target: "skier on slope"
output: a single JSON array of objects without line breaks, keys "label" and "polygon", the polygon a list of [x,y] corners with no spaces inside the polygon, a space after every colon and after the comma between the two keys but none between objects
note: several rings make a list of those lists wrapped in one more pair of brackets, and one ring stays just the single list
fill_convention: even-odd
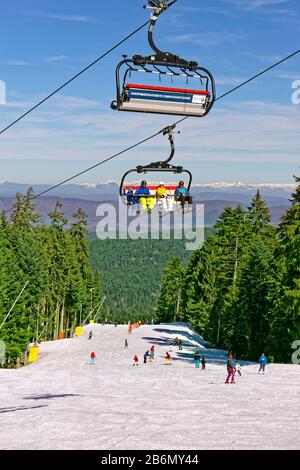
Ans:
[{"label": "skier on slope", "polygon": [[138,366],[138,357],[136,354],[133,358],[133,366]]},{"label": "skier on slope", "polygon": [[260,363],[260,367],[258,373],[259,374],[260,374],[262,370],[263,375],[265,372],[265,368],[267,364],[267,358],[263,352],[258,361],[259,365]]},{"label": "skier on slope", "polygon": [[93,333],[91,329],[91,331],[89,333],[88,339],[91,340],[92,338]]},{"label": "skier on slope", "polygon": [[199,351],[196,351],[194,354],[194,363],[196,368],[199,368],[200,364],[200,355]]},{"label": "skier on slope", "polygon": [[147,359],[149,355],[149,350],[147,350],[144,354],[144,364],[148,363],[147,362]]},{"label": "skier on slope", "polygon": [[226,379],[225,384],[229,384],[229,382],[229,381],[231,377],[231,381],[230,383],[233,384],[235,383],[234,379],[236,370],[235,369],[233,366],[233,362],[232,355],[228,355],[227,366],[227,372],[228,374]]},{"label": "skier on slope", "polygon": [[155,348],[153,344],[152,346],[149,354],[150,358],[151,363],[154,359],[154,348]]},{"label": "skier on slope", "polygon": [[206,368],[206,361],[205,356],[203,356],[201,361],[202,365],[202,370],[205,370]]},{"label": "skier on slope", "polygon": [[168,351],[167,353],[166,351],[165,360],[166,365],[171,365],[171,357]]},{"label": "skier on slope", "polygon": [[91,365],[96,364],[96,354],[93,352],[91,352],[90,359],[90,363]]},{"label": "skier on slope", "polygon": [[128,341],[126,338],[125,341],[124,349],[127,349],[128,347]]}]

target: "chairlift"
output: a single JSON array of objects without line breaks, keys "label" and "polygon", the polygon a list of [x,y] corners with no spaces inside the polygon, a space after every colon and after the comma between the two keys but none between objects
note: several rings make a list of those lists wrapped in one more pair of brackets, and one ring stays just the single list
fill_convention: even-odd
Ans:
[{"label": "chairlift", "polygon": [[[197,62],[185,60],[171,53],[161,51],[156,45],[153,38],[153,34],[157,19],[165,11],[178,0],[170,1],[148,0],[148,5],[143,7],[153,10],[148,32],[148,42],[154,53],[150,56],[135,55],[132,59],[125,55],[116,68],[116,81],[117,97],[111,104],[111,108],[115,110],[136,112],[203,117],[207,115],[213,106],[216,96],[215,81],[210,71],[203,67],[199,66]],[[180,80],[184,79],[186,83],[192,80],[196,80],[193,88],[156,85],[145,85],[138,80],[134,83],[128,81],[132,75],[157,76],[161,82],[163,77],[170,77],[173,85],[175,76]]]}]

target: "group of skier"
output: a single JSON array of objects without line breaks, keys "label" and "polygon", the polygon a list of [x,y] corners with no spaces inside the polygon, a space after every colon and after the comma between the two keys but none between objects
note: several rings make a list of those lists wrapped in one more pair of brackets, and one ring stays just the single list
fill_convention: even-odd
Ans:
[{"label": "group of skier", "polygon": [[[235,374],[238,373],[240,377],[241,375],[241,367],[239,363],[234,357],[231,351],[228,353],[227,366],[227,375],[226,379],[225,384],[234,384],[235,382]],[[263,375],[265,373],[265,369],[268,362],[267,358],[263,352],[258,361],[259,365],[259,369],[258,373],[259,375],[262,371]]]},{"label": "group of skier", "polygon": [[[149,361],[147,362],[153,362],[154,360],[154,353],[155,347],[156,346],[152,345],[151,349],[146,351],[144,354],[143,359],[144,359],[143,363],[146,364],[149,357]],[[167,351],[165,355],[165,364],[167,365],[171,365],[171,357],[168,351]],[[133,358],[133,364],[134,366],[138,366],[139,360],[137,355],[136,354]]]},{"label": "group of skier", "polygon": [[192,200],[188,190],[185,187],[184,181],[180,181],[178,186],[175,190],[174,196],[169,192],[165,186],[164,182],[160,182],[156,190],[156,194],[152,196],[145,180],[143,180],[135,192],[134,192],[133,188],[129,188],[125,194],[127,200],[127,204],[136,208],[136,215],[140,214],[141,210],[149,212],[150,214],[154,206],[155,202],[167,212],[172,212],[174,201],[178,201],[182,204],[186,203],[191,204]]},{"label": "group of skier", "polygon": [[177,337],[176,337],[174,341],[171,342],[171,346],[178,346],[179,350],[182,350],[182,340]]},{"label": "group of skier", "polygon": [[196,368],[199,368],[200,366],[200,360],[202,365],[202,370],[205,370],[206,368],[206,360],[205,356],[201,357],[203,358],[201,359],[199,350],[198,352],[197,350],[194,355],[194,363]]},{"label": "group of skier", "polygon": [[144,357],[144,364],[148,363],[147,362],[148,356],[151,363],[154,359],[154,351],[155,347],[156,346],[152,345],[151,349],[146,351],[144,354],[143,359]]},{"label": "group of skier", "polygon": [[[229,352],[227,359],[227,376],[224,384],[235,384],[235,376],[237,372],[240,377],[241,375],[241,367],[238,361],[234,357],[232,352]],[[200,361],[202,366],[202,370],[206,370],[206,359],[204,355],[203,355],[201,360],[200,350],[196,350],[194,354],[194,363],[196,368],[200,368]],[[267,358],[263,352],[258,361],[259,365],[259,369],[258,374],[264,374],[268,362]],[[154,357],[155,347],[153,344],[150,349],[145,352],[143,356],[144,364],[146,364],[149,358],[149,362],[154,362]],[[171,345],[177,345],[181,351],[182,347],[182,341],[177,336],[174,341],[172,341]],[[168,350],[165,355],[165,365],[171,365],[171,356]],[[90,364],[96,364],[96,355],[93,350],[90,355]],[[139,357],[135,354],[133,358],[133,365],[138,367],[139,361]],[[92,330],[90,330],[87,338],[91,341],[93,334]],[[125,339],[124,349],[128,349],[128,341],[129,340]]]}]

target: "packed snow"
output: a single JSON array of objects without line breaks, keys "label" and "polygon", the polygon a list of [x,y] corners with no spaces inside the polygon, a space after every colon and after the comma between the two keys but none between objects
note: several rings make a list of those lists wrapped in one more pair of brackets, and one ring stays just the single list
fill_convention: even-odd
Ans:
[{"label": "packed snow", "polygon": [[[128,334],[127,326],[93,325],[85,327],[83,336],[71,339],[42,343],[38,362],[16,370],[0,369],[0,449],[86,449],[125,450],[152,449],[156,450],[239,449],[300,449],[300,409],[299,402],[300,366],[273,364],[267,367],[265,375],[257,375],[258,367],[255,363],[242,363],[242,377],[237,376],[235,384],[225,385],[227,356],[225,351],[204,348],[206,343],[186,325],[182,324],[144,325]],[[207,358],[206,370],[196,369],[193,362],[193,354],[198,348]],[[143,354],[155,345],[155,360],[151,363],[143,364]],[[183,341],[183,350],[169,344],[176,336]],[[164,357],[167,351],[171,351],[172,365],[165,365]],[[91,351],[96,353],[96,364],[89,365]],[[139,358],[139,367],[132,366],[135,353]],[[90,341],[87,336],[92,328],[93,336]],[[124,350],[125,338],[130,346]]]}]

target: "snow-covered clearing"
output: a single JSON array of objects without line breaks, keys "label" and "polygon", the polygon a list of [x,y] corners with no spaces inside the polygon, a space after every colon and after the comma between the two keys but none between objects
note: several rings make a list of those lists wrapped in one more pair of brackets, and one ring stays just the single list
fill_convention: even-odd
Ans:
[{"label": "snow-covered clearing", "polygon": [[[225,385],[226,369],[226,355],[224,351],[201,349],[207,359],[207,370],[203,371],[194,367],[192,356],[200,339],[184,324],[143,326],[128,335],[126,326],[100,325],[87,326],[82,337],[45,343],[40,346],[40,358],[38,362],[17,370],[0,370],[0,449],[7,449],[167,449],[300,449],[300,365],[271,365],[264,375],[257,375],[257,366],[251,364],[242,366],[242,377],[236,377],[236,384]],[[155,359],[153,363],[143,364],[143,353],[155,344]],[[184,345],[182,351],[168,345],[177,336],[183,339]],[[166,351],[171,349],[172,365],[166,367],[164,359]],[[97,354],[96,365],[88,365],[91,350]],[[132,359],[135,353],[139,358],[139,367],[132,367]],[[92,328],[94,332],[93,338],[88,341],[88,333]],[[125,337],[129,343],[129,349],[124,349]]]}]

